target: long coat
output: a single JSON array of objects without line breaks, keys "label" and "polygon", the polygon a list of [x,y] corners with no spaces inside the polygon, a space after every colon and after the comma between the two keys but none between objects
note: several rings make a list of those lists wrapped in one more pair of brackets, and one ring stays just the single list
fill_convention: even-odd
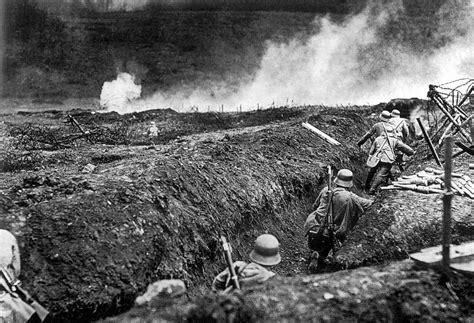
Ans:
[{"label": "long coat", "polygon": [[[333,191],[332,207],[335,233],[338,238],[344,239],[349,231],[356,225],[359,219],[360,215],[366,211],[372,203],[372,201],[361,197],[341,187],[335,187]],[[315,211],[310,214],[307,219],[304,226],[304,233],[307,234],[310,229],[317,225],[321,224],[325,216],[326,216],[329,196],[328,191],[328,187],[324,187],[320,192],[314,204],[313,204]]]},{"label": "long coat", "polygon": [[369,151],[369,155],[378,154],[380,161],[386,163],[393,164],[395,160],[395,151],[399,150],[409,156],[413,155],[414,151],[412,148],[405,144],[399,139],[389,136],[388,142],[386,136],[382,135],[377,138],[373,143]]},{"label": "long coat", "polygon": [[[233,265],[239,280],[240,285],[244,287],[256,283],[260,283],[265,281],[274,276],[275,276],[275,273],[258,264],[254,263],[255,262],[248,263],[241,261],[235,261]],[[215,291],[219,290],[223,290],[230,286],[231,282],[231,277],[228,267],[224,270],[215,277],[211,288]]]}]

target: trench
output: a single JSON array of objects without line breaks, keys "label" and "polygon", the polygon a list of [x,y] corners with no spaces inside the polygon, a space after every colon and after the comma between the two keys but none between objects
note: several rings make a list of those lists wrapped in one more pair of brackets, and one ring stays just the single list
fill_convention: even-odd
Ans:
[{"label": "trench", "polygon": [[[144,292],[148,284],[160,279],[180,278],[188,285],[188,296],[202,295],[208,292],[213,276],[225,267],[218,236],[225,234],[232,243],[234,260],[248,260],[247,256],[257,235],[267,232],[275,235],[281,243],[282,262],[274,270],[284,277],[306,274],[307,241],[302,234],[302,226],[314,200],[325,181],[325,166],[329,164],[335,170],[348,167],[355,173],[355,192],[361,194],[359,189],[366,176],[364,168],[366,154],[352,144],[366,128],[366,120],[361,118],[358,111],[327,110],[309,116],[306,120],[346,140],[336,149],[315,136],[308,135],[300,126],[300,120],[285,122],[256,132],[236,134],[214,141],[181,142],[179,152],[147,150],[125,159],[107,160],[102,173],[83,175],[75,185],[77,174],[63,175],[65,183],[60,181],[59,188],[73,181],[74,194],[44,201],[25,210],[27,225],[31,230],[25,238],[24,270],[28,275],[24,282],[32,288],[32,292],[55,313],[55,321],[89,321],[119,314],[132,307],[135,298]],[[406,258],[406,252],[384,253],[379,251],[362,262],[343,259],[327,270],[333,271]],[[383,195],[377,200],[377,209],[370,215],[376,218],[383,202]],[[348,248],[345,252],[358,259],[361,251]],[[392,249],[398,245],[390,236]],[[366,239],[360,232],[355,239]],[[359,227],[371,227],[362,222]]]}]

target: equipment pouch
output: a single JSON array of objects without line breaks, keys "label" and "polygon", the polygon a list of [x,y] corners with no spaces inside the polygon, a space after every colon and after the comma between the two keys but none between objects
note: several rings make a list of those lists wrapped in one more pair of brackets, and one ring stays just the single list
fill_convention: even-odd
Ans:
[{"label": "equipment pouch", "polygon": [[368,167],[372,168],[376,166],[379,162],[381,158],[380,155],[381,154],[374,154],[369,156],[366,163]]}]

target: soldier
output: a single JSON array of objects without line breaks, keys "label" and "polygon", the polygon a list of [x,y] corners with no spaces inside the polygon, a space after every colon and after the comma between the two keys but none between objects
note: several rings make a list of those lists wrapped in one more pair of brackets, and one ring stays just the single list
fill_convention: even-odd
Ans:
[{"label": "soldier", "polygon": [[380,121],[372,126],[372,127],[357,143],[357,144],[360,148],[368,139],[372,137],[376,138],[381,135],[384,131],[384,128],[389,125],[389,121],[391,117],[391,115],[389,111],[383,110],[379,117]]},{"label": "soldier", "polygon": [[397,139],[393,127],[387,127],[385,132],[374,141],[370,149],[367,164],[371,169],[368,173],[376,174],[373,182],[370,187],[369,194],[374,195],[377,189],[381,184],[386,182],[391,173],[391,168],[395,161],[396,153],[398,150],[410,156],[414,154],[414,150],[399,139]]},{"label": "soldier", "polygon": [[6,269],[8,273],[12,278],[14,280],[16,280],[20,274],[21,269],[20,256],[18,245],[15,236],[6,230],[0,229],[0,266]]},{"label": "soldier", "polygon": [[48,313],[42,306],[32,299],[30,295],[20,287],[18,279],[21,269],[20,254],[16,238],[7,230],[0,229],[0,322],[42,322],[48,317]]},{"label": "soldier", "polygon": [[391,113],[391,118],[389,121],[390,125],[394,128],[394,132],[397,138],[403,141],[404,143],[408,139],[409,133],[409,131],[408,120],[400,117],[400,111],[396,109],[393,109]]},{"label": "soldier", "polygon": [[[308,217],[304,225],[305,236],[308,236],[308,247],[313,251],[310,258],[310,271],[314,272],[324,264],[324,260],[335,246],[335,240],[343,243],[347,235],[357,223],[360,216],[369,208],[373,201],[360,197],[349,191],[353,184],[353,172],[344,168],[337,173],[337,177],[334,181],[335,186],[331,195],[328,186],[322,189],[313,205],[314,210]],[[332,221],[332,230],[327,226],[329,215],[331,215]],[[331,201],[328,200],[332,197]]]},{"label": "soldier", "polygon": [[[267,234],[262,234],[255,240],[254,249],[250,252],[249,257],[252,262],[248,263],[241,261],[237,261],[233,263],[240,285],[244,287],[254,283],[260,283],[265,281],[274,276],[276,274],[268,269],[280,263],[281,259],[279,251],[279,242],[273,235]],[[231,286],[231,279],[228,268],[216,276],[211,287],[214,291],[225,290]]]},{"label": "soldier", "polygon": [[158,135],[158,129],[154,121],[151,121],[150,124],[150,126],[148,130],[148,136],[151,137],[157,137]]},{"label": "soldier", "polygon": [[[394,108],[391,113],[391,118],[389,122],[391,126],[392,126],[394,130],[395,136],[399,139],[404,143],[408,142],[410,134],[410,124],[408,120],[400,117],[400,111]],[[403,153],[399,151],[396,151],[395,162],[399,167],[402,171],[405,164],[405,162],[403,159]]]}]

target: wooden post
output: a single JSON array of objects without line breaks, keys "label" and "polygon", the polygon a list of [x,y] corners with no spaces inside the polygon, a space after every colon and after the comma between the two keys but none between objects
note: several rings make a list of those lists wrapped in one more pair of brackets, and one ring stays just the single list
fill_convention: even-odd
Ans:
[{"label": "wooden post", "polygon": [[430,138],[429,137],[427,132],[420,118],[418,116],[416,119],[421,129],[425,140],[428,144],[429,147],[438,166],[441,166],[441,162],[437,153]]},{"label": "wooden post", "polygon": [[461,107],[464,102],[469,98],[474,89],[474,88],[472,85],[471,87],[468,91],[463,97],[458,104],[459,107]]},{"label": "wooden post", "polygon": [[[435,100],[433,100],[437,103],[438,107],[445,115],[451,122],[459,131],[462,136],[466,139],[469,140],[467,134],[463,131],[461,127],[447,109],[440,103]],[[465,116],[466,118],[468,117],[466,116]]]},{"label": "wooden post", "polygon": [[[446,136],[448,136],[450,131],[451,131],[453,125],[454,124],[450,123],[449,124],[446,128],[442,135],[441,135],[438,143],[437,148],[439,148],[441,147]],[[457,120],[457,116],[456,115],[455,120]]]},{"label": "wooden post", "polygon": [[474,143],[474,121],[473,123],[471,117],[469,120],[471,135],[471,142]]},{"label": "wooden post", "polygon": [[445,149],[444,178],[445,192],[443,198],[443,219],[442,254],[442,265],[443,271],[449,281],[450,269],[450,254],[451,232],[451,211],[452,193],[451,186],[452,164],[452,160],[453,138],[449,135],[446,139]]}]

